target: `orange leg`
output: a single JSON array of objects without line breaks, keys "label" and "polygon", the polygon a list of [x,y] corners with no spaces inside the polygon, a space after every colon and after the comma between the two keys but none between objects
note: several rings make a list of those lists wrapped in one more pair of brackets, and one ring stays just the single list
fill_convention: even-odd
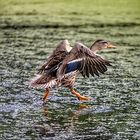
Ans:
[{"label": "orange leg", "polygon": [[49,90],[47,88],[43,96],[43,98],[42,98],[44,102],[48,100]]},{"label": "orange leg", "polygon": [[78,100],[82,101],[83,100],[89,100],[89,98],[84,96],[82,96],[77,92],[73,89],[70,89],[71,93],[75,95],[78,99]]}]

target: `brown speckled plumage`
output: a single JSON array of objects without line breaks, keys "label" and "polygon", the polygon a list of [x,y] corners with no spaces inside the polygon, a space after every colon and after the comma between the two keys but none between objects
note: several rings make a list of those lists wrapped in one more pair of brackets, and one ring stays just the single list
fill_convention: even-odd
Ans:
[{"label": "brown speckled plumage", "polygon": [[[47,95],[48,93],[50,88],[54,87],[55,86],[61,86],[65,87],[70,88],[72,93],[82,100],[86,100],[87,98],[76,93],[72,90],[73,88],[76,77],[77,76],[81,73],[83,77],[89,77],[90,75],[94,76],[95,75],[99,76],[100,72],[102,74],[107,71],[107,66],[111,66],[110,61],[106,60],[100,56],[97,55],[96,52],[104,48],[111,48],[113,47],[110,43],[103,40],[99,40],[95,41],[91,47],[89,48],[84,45],[81,43],[76,43],[74,47],[72,48],[67,40],[63,40],[57,47],[50,56],[39,69],[36,76],[31,80],[30,85],[31,86],[45,88],[47,91]],[[44,99],[47,96],[45,95]]]}]

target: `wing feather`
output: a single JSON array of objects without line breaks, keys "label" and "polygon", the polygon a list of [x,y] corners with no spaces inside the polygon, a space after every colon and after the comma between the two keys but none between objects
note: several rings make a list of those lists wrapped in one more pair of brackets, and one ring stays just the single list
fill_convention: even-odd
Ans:
[{"label": "wing feather", "polygon": [[95,75],[99,76],[99,73],[105,73],[103,72],[107,71],[107,66],[111,66],[110,61],[106,60],[101,57],[97,55],[87,47],[80,43],[76,43],[75,45],[70,52],[65,58],[62,62],[62,64],[61,64],[57,73],[58,78],[59,76],[63,76],[65,73],[66,65],[70,62],[74,60],[81,59],[79,67],[77,70],[79,70],[81,74],[85,77],[85,76],[89,77],[90,73],[93,77]]},{"label": "wing feather", "polygon": [[[38,70],[38,74],[41,74],[45,72],[45,73],[49,71],[47,70],[49,70],[53,67],[54,67],[59,64],[59,63],[63,61],[63,60],[66,56],[68,54],[68,50],[66,49],[66,45],[70,45],[65,41],[67,40],[65,40],[61,42],[60,43],[57,47],[53,52],[47,59],[43,64]],[[67,47],[72,48],[70,46]]]}]

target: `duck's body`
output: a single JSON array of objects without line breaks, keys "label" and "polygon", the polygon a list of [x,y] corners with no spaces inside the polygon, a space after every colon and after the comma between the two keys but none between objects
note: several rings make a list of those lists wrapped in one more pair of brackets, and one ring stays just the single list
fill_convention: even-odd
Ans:
[{"label": "duck's body", "polygon": [[75,80],[77,76],[81,73],[84,77],[89,77],[90,73],[93,77],[95,75],[99,76],[99,73],[103,73],[107,70],[107,66],[110,66],[110,62],[104,59],[97,55],[96,54],[97,50],[104,49],[100,47],[112,47],[110,43],[109,45],[106,41],[102,40],[98,40],[94,42],[90,49],[80,43],[76,43],[74,47],[70,47],[69,43],[67,40],[63,40],[57,47],[53,52],[52,54],[40,68],[36,77],[31,80],[30,85],[36,87],[41,87],[46,89],[46,91],[43,97],[44,102],[47,98],[49,93],[49,89],[50,89],[55,86],[62,86],[68,88],[69,88],[72,94],[76,95],[79,100],[86,100],[89,98],[82,96],[73,89]]}]

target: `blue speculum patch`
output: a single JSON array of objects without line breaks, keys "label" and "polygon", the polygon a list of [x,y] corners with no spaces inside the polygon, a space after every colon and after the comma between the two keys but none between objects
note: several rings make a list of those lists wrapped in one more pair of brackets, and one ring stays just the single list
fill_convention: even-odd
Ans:
[{"label": "blue speculum patch", "polygon": [[80,67],[81,62],[79,61],[75,62],[72,62],[68,64],[67,64],[66,68],[66,72],[64,73],[68,73],[76,70]]}]

